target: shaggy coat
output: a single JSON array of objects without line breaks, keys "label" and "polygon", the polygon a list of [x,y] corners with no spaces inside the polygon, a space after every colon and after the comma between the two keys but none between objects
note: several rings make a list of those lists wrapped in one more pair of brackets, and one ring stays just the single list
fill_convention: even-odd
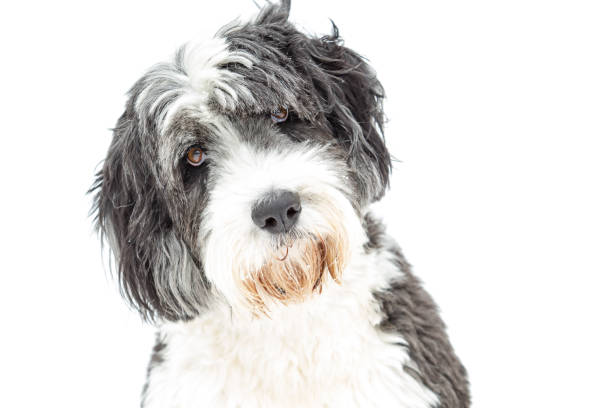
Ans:
[{"label": "shaggy coat", "polygon": [[[146,319],[160,327],[142,397],[142,407],[276,407],[299,406],[429,407],[466,408],[470,402],[466,372],[453,351],[435,304],[412,273],[401,251],[367,208],[383,196],[388,186],[392,163],[383,138],[383,88],[365,59],[343,45],[335,25],[331,35],[318,38],[302,34],[288,21],[289,1],[264,7],[252,21],[232,23],[222,28],[211,41],[193,41],[180,48],[171,60],[154,66],[131,88],[124,113],[119,117],[108,154],[93,186],[95,223],[117,259],[116,273],[123,296]],[[286,194],[299,198],[297,224],[276,235],[253,222],[253,211]]]}]

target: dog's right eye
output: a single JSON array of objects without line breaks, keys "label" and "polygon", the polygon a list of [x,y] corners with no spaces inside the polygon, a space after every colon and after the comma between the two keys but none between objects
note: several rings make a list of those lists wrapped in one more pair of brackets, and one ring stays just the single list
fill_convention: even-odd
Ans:
[{"label": "dog's right eye", "polygon": [[201,147],[197,146],[193,146],[187,151],[186,158],[189,164],[193,166],[199,166],[203,164],[205,160],[204,161],[205,157],[204,151]]},{"label": "dog's right eye", "polygon": [[279,106],[271,112],[271,119],[276,123],[281,123],[285,121],[286,121],[289,116],[289,111],[288,107],[284,106]]}]

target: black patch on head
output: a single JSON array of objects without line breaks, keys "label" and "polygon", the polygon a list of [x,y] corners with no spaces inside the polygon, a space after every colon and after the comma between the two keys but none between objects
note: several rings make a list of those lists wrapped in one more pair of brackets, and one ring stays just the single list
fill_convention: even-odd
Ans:
[{"label": "black patch on head", "polygon": [[312,38],[300,32],[287,21],[289,2],[284,2],[280,5],[271,4],[265,7],[254,21],[243,26],[227,28],[219,34],[226,37],[231,49],[246,52],[256,57],[258,62],[251,68],[236,64],[224,67],[243,76],[248,88],[254,96],[254,103],[243,101],[237,113],[249,114],[270,111],[279,106],[289,106],[291,111],[300,119],[309,122],[317,128],[326,130],[346,152],[346,159],[357,187],[360,200],[363,204],[379,199],[384,193],[388,185],[391,163],[390,156],[384,142],[383,129],[384,116],[382,106],[384,91],[374,72],[363,57],[343,45],[335,24],[331,35],[318,38]]}]

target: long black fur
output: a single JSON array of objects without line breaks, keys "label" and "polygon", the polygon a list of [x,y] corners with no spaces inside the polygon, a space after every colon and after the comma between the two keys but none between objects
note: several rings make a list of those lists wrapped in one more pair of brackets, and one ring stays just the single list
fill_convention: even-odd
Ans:
[{"label": "long black fur", "polygon": [[249,89],[255,91],[256,106],[248,105],[243,108],[247,111],[255,111],[261,107],[273,107],[290,102],[292,109],[305,120],[334,134],[338,143],[347,151],[349,163],[354,172],[362,204],[378,200],[384,193],[388,185],[391,168],[391,159],[384,141],[383,130],[384,116],[382,103],[384,96],[384,90],[375,73],[363,57],[343,45],[338,30],[334,23],[331,35],[315,38],[310,37],[298,31],[288,20],[288,1],[279,8],[272,6],[265,8],[256,19],[239,30],[227,30],[226,36],[233,49],[245,51],[260,58],[261,62],[254,71],[241,65],[234,65],[227,68],[244,76],[247,80]]},{"label": "long black fur", "polygon": [[[197,170],[179,165],[182,153],[189,145],[189,140],[176,143],[172,170],[160,165],[160,119],[185,90],[180,78],[186,75],[184,46],[177,53],[173,61],[154,66],[130,90],[125,110],[115,126],[112,143],[102,169],[90,191],[95,193],[93,212],[100,234],[107,240],[118,259],[116,271],[123,295],[147,320],[187,320],[196,316],[206,308],[212,292],[200,259],[196,255],[200,249],[195,239],[209,188],[215,181],[209,178],[206,166]],[[383,88],[372,69],[363,57],[343,45],[337,27],[333,25],[332,34],[318,38],[305,35],[288,22],[290,2],[286,0],[278,4],[268,4],[251,23],[227,26],[217,34],[229,44],[230,50],[252,56],[257,61],[253,66],[231,63],[215,67],[237,74],[237,89],[248,89],[252,97],[240,98],[229,105],[213,98],[208,102],[210,110],[235,118],[237,126],[247,127],[278,106],[287,105],[292,119],[278,128],[291,138],[310,133],[318,135],[348,166],[352,202],[359,214],[365,214],[369,204],[381,198],[388,187],[391,168],[391,159],[384,140]],[[470,402],[466,372],[454,353],[434,303],[411,272],[400,250],[390,243],[381,224],[366,214],[362,220],[368,236],[367,251],[386,251],[405,275],[388,290],[374,294],[385,317],[379,329],[401,334],[418,369],[404,368],[440,397],[441,408],[466,408]],[[213,131],[187,115],[178,114],[165,131],[165,137],[174,137],[182,132],[193,135],[195,140],[204,141]],[[160,362],[164,343],[160,340],[154,353],[151,367]]]}]

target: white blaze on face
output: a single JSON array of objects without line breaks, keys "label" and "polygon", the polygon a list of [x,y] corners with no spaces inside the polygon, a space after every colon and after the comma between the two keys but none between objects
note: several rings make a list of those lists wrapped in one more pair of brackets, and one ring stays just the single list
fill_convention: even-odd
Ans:
[{"label": "white blaze on face", "polygon": [[[317,278],[321,267],[324,272],[338,278],[351,247],[350,232],[361,228],[354,210],[345,194],[347,187],[345,164],[331,156],[324,147],[306,143],[298,144],[287,141],[286,145],[268,149],[257,148],[241,139],[228,121],[219,121],[219,127],[222,133],[219,137],[221,145],[216,156],[211,157],[209,197],[199,230],[199,238],[202,245],[201,255],[206,276],[232,305],[256,303],[261,308],[271,298],[287,302],[304,300],[311,292],[319,290],[324,283]],[[302,210],[295,226],[297,241],[279,247],[279,238],[255,225],[251,216],[253,205],[266,194],[275,190],[286,190],[297,193],[300,198]],[[359,238],[362,233],[353,234]]]}]

